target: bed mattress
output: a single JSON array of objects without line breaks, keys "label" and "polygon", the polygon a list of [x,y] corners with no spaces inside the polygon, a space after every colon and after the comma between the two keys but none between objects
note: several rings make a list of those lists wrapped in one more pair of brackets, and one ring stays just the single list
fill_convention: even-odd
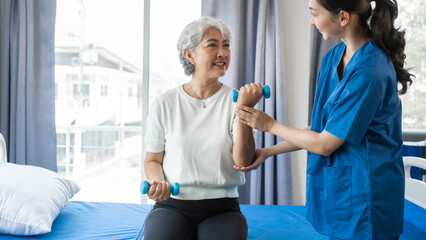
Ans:
[{"label": "bed mattress", "polygon": [[[88,202],[70,201],[53,223],[51,232],[46,234],[30,237],[22,237],[7,235],[0,235],[0,240],[36,239],[79,240],[125,240],[129,239],[136,240],[143,239],[144,227],[144,222],[153,205],[140,204]],[[328,238],[316,232],[310,224],[305,218],[305,206],[299,206],[255,205],[241,205],[241,210],[246,217],[248,225],[248,239],[272,240],[277,239],[290,239],[294,240],[301,239],[319,240]],[[419,229],[406,220],[404,223],[404,233],[401,235],[400,240],[413,240],[426,239],[426,232]],[[417,221],[426,221],[420,219]]]}]

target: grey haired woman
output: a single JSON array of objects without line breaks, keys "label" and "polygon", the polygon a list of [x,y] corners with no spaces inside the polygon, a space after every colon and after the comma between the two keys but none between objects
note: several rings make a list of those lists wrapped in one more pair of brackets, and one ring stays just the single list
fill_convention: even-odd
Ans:
[{"label": "grey haired woman", "polygon": [[[231,33],[228,27],[220,20],[208,17],[203,17],[185,26],[177,45],[180,59],[186,75],[191,76],[191,80],[186,84],[170,90],[156,98],[152,104],[147,122],[145,171],[150,187],[147,196],[157,202],[145,222],[145,239],[246,239],[248,230],[246,220],[239,207],[237,187],[245,183],[244,174],[234,169],[233,165],[246,166],[252,163],[255,147],[252,128],[238,122],[235,113],[236,104],[231,101],[231,88],[218,81],[220,77],[224,76],[230,64],[231,51],[230,49]],[[238,104],[254,106],[262,96],[262,86],[254,83],[248,92],[244,87],[239,91]],[[178,182],[181,190],[177,196],[170,196],[170,182]]]}]

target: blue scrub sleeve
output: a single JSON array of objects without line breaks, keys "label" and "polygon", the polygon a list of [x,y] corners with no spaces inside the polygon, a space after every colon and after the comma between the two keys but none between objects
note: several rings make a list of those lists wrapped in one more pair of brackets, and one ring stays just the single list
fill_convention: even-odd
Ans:
[{"label": "blue scrub sleeve", "polygon": [[380,88],[380,84],[377,84],[378,79],[370,69],[359,69],[354,71],[348,79],[340,96],[336,100],[331,108],[325,128],[326,131],[350,143],[359,144],[361,141],[372,121],[381,101],[382,96]]}]

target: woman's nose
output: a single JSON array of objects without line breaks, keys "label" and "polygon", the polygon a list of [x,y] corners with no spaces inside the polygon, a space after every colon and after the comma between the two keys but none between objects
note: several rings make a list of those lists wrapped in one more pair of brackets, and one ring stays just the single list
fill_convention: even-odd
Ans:
[{"label": "woman's nose", "polygon": [[220,47],[217,55],[219,57],[228,57],[229,51],[223,47]]}]

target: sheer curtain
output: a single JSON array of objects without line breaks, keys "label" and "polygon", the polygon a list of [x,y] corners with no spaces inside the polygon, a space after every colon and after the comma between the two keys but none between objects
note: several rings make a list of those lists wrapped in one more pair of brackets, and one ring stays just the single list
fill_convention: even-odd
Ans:
[{"label": "sheer curtain", "polygon": [[[271,98],[261,100],[256,107],[264,111],[280,122],[287,123],[287,113],[284,93],[285,89],[283,75],[283,68],[282,23],[280,19],[280,0],[202,0],[202,15],[218,18],[225,22],[231,29],[233,36],[231,44],[231,65],[226,75],[220,80],[231,87],[238,88],[247,83],[258,82],[271,86]],[[256,170],[246,174],[247,183],[240,188],[240,203],[247,204],[269,204],[288,205],[293,203],[290,154],[281,154],[270,158]],[[257,131],[255,139],[257,147],[267,147],[277,143],[281,140],[272,135]]]},{"label": "sheer curtain", "polygon": [[55,105],[54,60],[54,35],[56,11],[56,0],[1,0],[0,17],[0,117],[0,131],[5,138],[8,151],[9,162],[20,164],[40,166],[55,171],[57,170],[56,157]]}]

